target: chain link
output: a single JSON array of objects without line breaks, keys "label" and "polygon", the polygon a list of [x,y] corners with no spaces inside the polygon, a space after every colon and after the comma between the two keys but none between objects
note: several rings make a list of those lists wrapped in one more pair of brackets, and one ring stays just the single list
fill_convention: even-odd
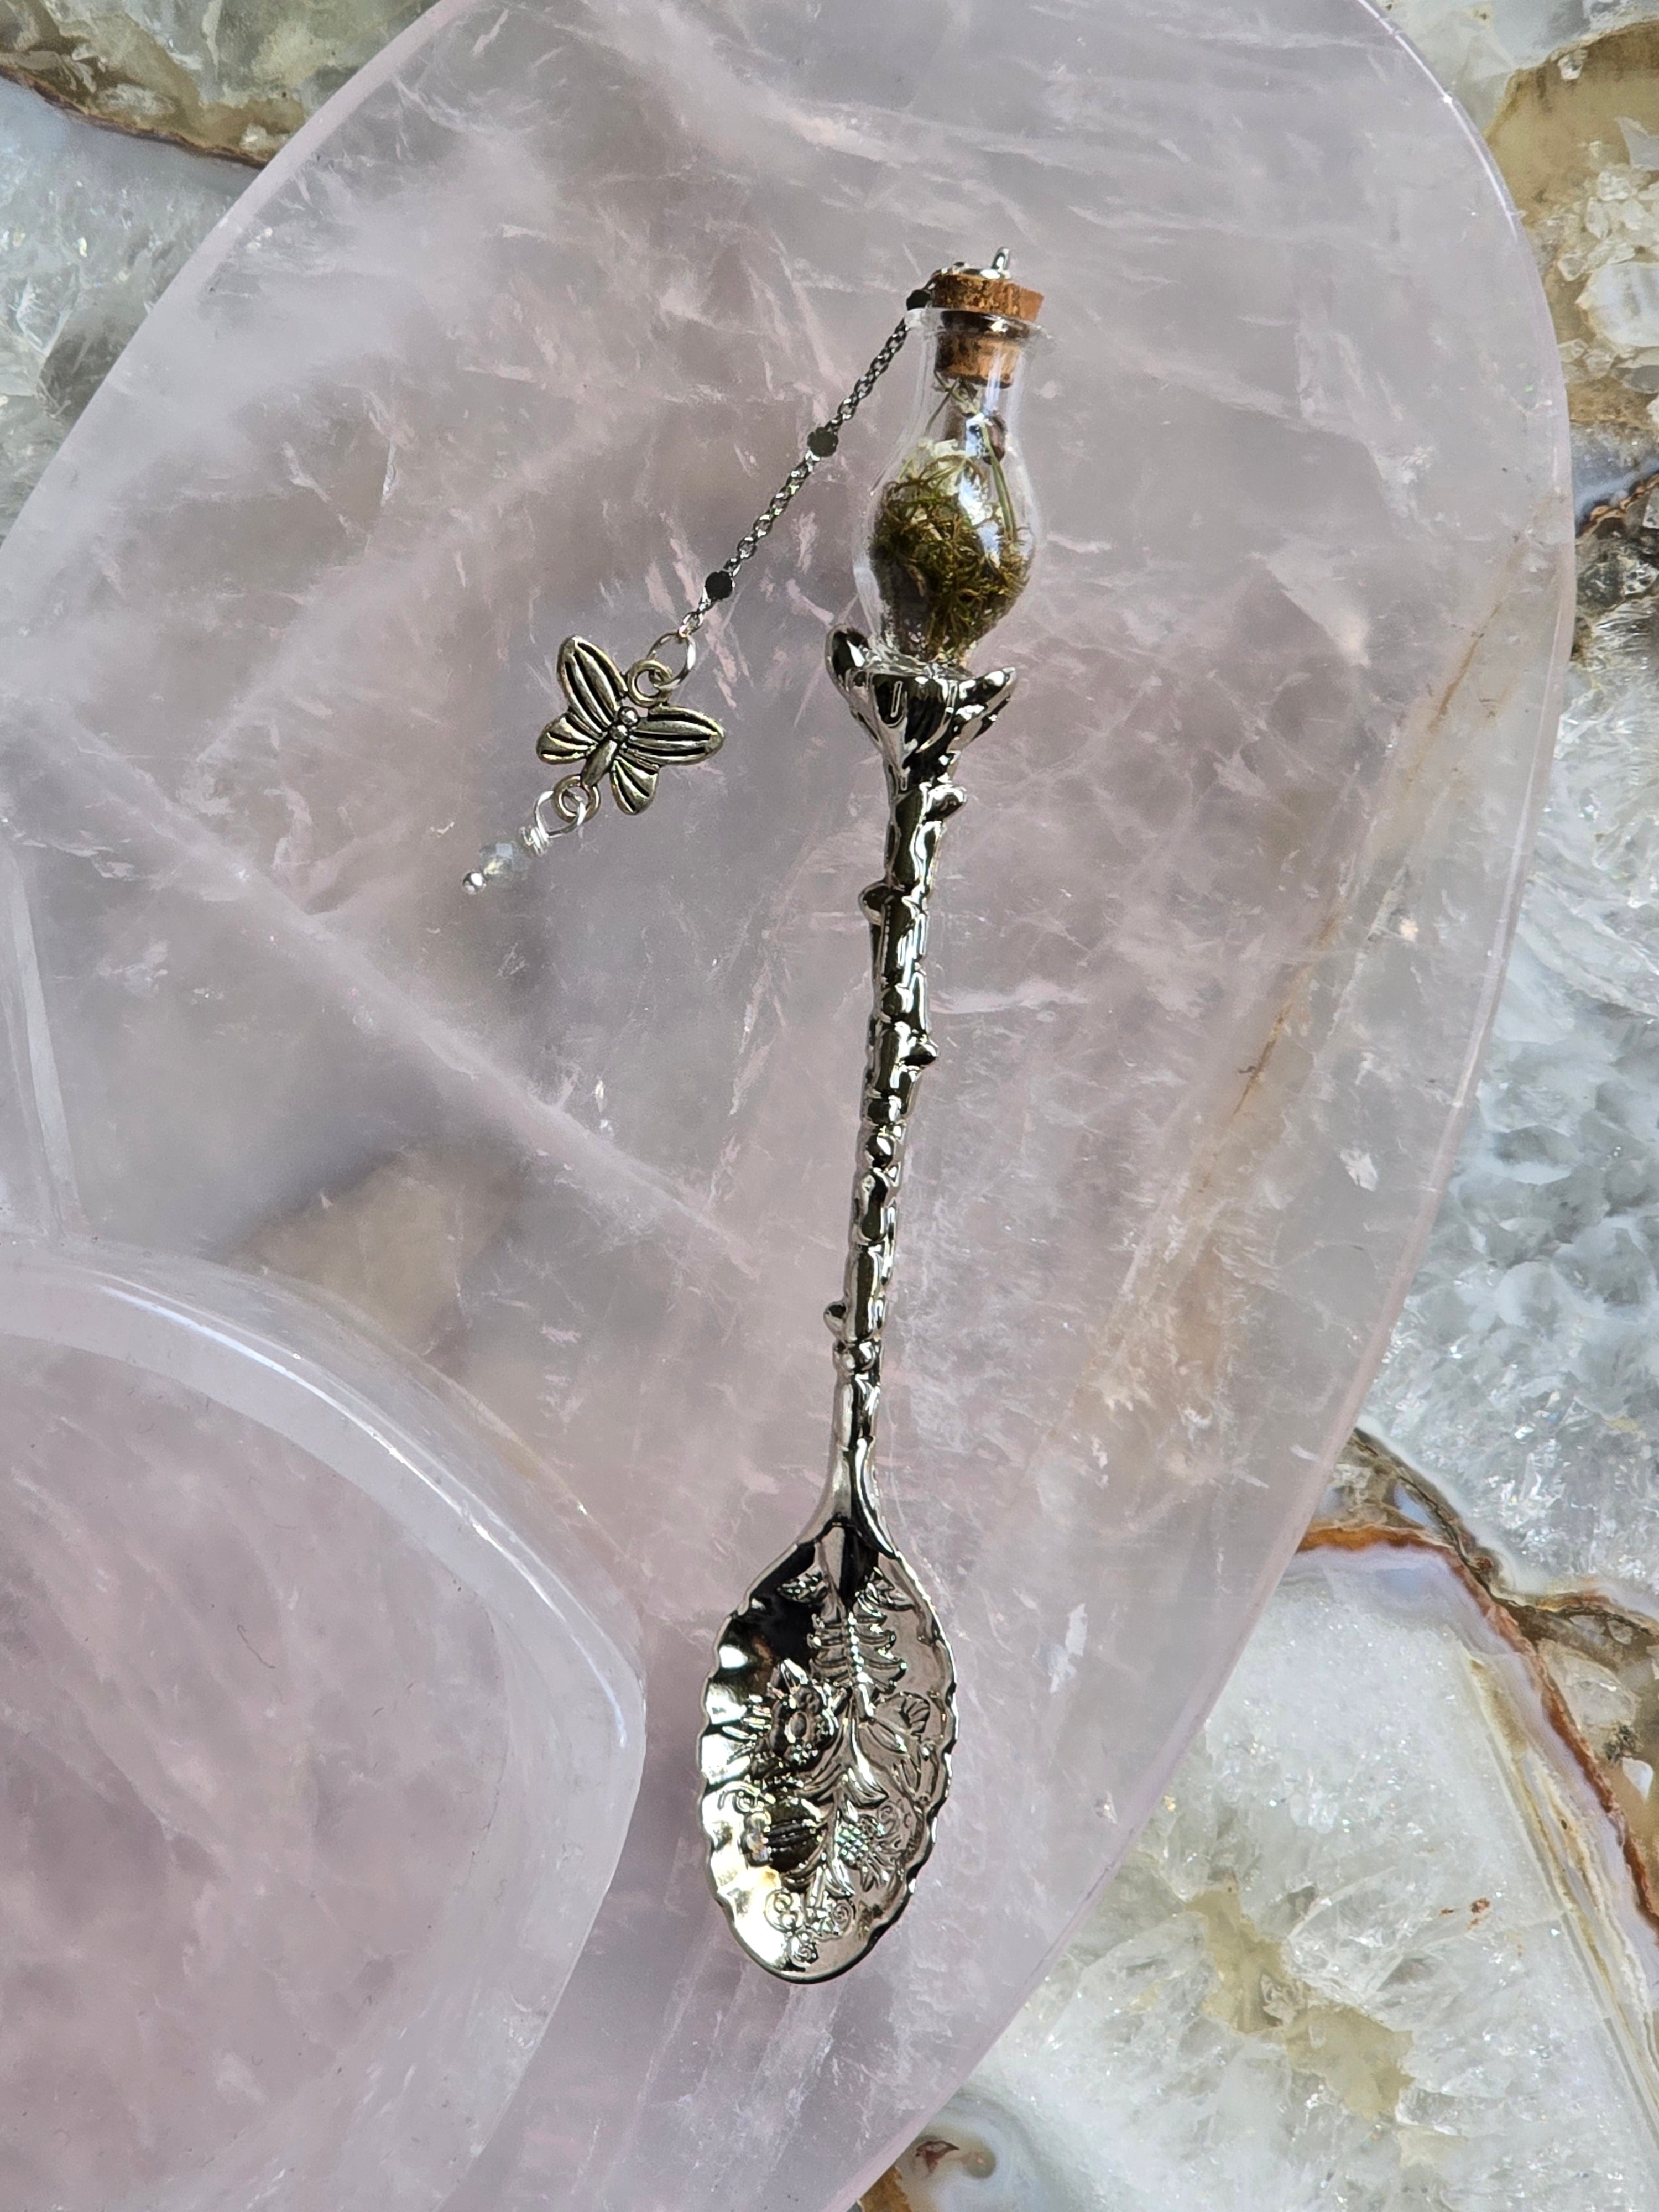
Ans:
[{"label": "chain link", "polygon": [[[841,434],[905,345],[915,313],[933,305],[931,288],[923,287],[907,296],[904,313],[832,415],[809,433],[802,456],[720,568],[708,573],[698,599],[625,671],[618,670],[597,648],[570,639],[561,650],[561,679],[571,692],[563,668],[563,653],[579,647],[610,668],[611,684],[626,693],[626,727],[622,711],[605,727],[595,720],[588,762],[582,770],[543,792],[515,836],[485,846],[479,866],[464,878],[465,889],[475,893],[520,866],[524,856],[540,857],[556,838],[580,830],[599,805],[599,758],[611,769],[619,804],[635,812],[650,801],[650,791],[630,787],[631,803],[623,798],[611,762],[638,724],[665,708],[696,662],[696,635],[716,605],[732,598],[738,573],[754,556],[820,464],[836,453]],[[704,752],[718,746],[722,732],[708,717],[681,716],[681,722],[701,723],[708,738]],[[663,654],[677,643],[682,649],[678,668]],[[566,743],[547,757],[574,757]],[[544,738],[564,728],[563,718],[544,732]],[[1000,270],[1007,257],[1000,255],[994,266]]]},{"label": "chain link", "polygon": [[906,316],[897,324],[834,412],[808,434],[805,450],[765,507],[739,540],[726,561],[706,577],[702,594],[668,635],[688,644],[716,605],[732,597],[738,571],[759,550],[780,519],[819,465],[836,451],[842,429],[848,423],[901,351],[909,334],[911,313],[931,303],[927,289],[912,293],[906,303]]}]

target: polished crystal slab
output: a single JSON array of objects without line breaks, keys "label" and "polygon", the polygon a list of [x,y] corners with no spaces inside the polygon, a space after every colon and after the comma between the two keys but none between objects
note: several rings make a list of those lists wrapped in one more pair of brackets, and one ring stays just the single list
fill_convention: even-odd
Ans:
[{"label": "polished crystal slab", "polygon": [[[80,1199],[100,1234],[324,1283],[507,1420],[581,1500],[584,1534],[646,1624],[651,1743],[628,1847],[575,1978],[453,2205],[841,2209],[965,2072],[1128,1845],[1292,1546],[1386,1329],[1436,1197],[1499,971],[1553,702],[1566,526],[1559,395],[1533,274],[1475,147],[1413,58],[1348,0],[1289,0],[1247,17],[1198,7],[837,13],[804,46],[793,18],[635,3],[591,13],[447,8],[387,52],[247,195],[140,333],[0,550],[9,792]],[[948,1618],[963,1683],[962,1750],[937,1851],[905,1922],[842,1984],[789,1992],[740,1962],[707,1889],[692,1810],[696,1699],[718,1621],[805,1518],[821,1465],[830,1389],[820,1310],[836,1278],[866,979],[857,896],[879,853],[880,781],[818,671],[823,625],[849,594],[851,535],[897,415],[872,413],[738,599],[689,701],[721,714],[727,745],[636,823],[602,822],[531,880],[469,904],[459,884],[482,839],[523,814],[563,635],[639,651],[737,532],[928,268],[1005,246],[1050,302],[1025,428],[1051,532],[1042,574],[996,647],[1022,670],[1018,703],[971,760],[934,938],[941,1062],[915,1130],[889,1410],[893,1521]]]}]

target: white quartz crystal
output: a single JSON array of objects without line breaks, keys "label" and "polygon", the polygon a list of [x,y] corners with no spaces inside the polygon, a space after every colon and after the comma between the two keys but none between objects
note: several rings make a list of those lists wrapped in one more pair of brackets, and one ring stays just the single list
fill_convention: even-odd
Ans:
[{"label": "white quartz crystal", "polygon": [[1657,12],[1653,0],[1376,0],[1380,9],[1417,46],[1435,72],[1483,130],[1491,124],[1514,76],[1555,55],[1564,76],[1576,74],[1584,45],[1607,30],[1652,19]]},{"label": "white quartz crystal", "polygon": [[[4,812],[20,855],[61,1101],[39,1109],[94,1231],[155,1254],[291,1271],[348,1299],[514,1429],[580,1502],[584,1540],[636,1606],[648,1679],[650,1742],[629,1844],[579,1968],[451,2212],[839,2212],[963,2076],[1129,1844],[1273,1584],[1346,1428],[1431,1212],[1497,982],[1553,701],[1567,526],[1559,386],[1534,277],[1475,143],[1416,61],[1353,0],[836,9],[617,0],[598,9],[447,5],[368,69],[246,196],[128,349],[0,550]],[[526,808],[558,641],[573,629],[632,655],[695,593],[933,266],[1002,248],[1049,302],[1024,422],[1051,535],[1037,581],[995,644],[1023,672],[1015,703],[962,769],[970,801],[946,843],[933,947],[941,1062],[922,1092],[900,1249],[884,1454],[894,1518],[948,1622],[963,1682],[956,1786],[913,1909],[863,1968],[829,1988],[788,1991],[741,1962],[707,1887],[692,1813],[692,1739],[714,1626],[806,1517],[826,1443],[830,1370],[819,1310],[838,1279],[868,963],[857,899],[881,846],[878,764],[817,670],[824,624],[849,596],[854,521],[907,408],[908,361],[751,571],[685,697],[728,724],[716,764],[672,772],[642,820],[606,815],[530,874],[468,901],[460,875]],[[452,2174],[417,2146],[407,2176],[289,2190],[305,2212],[404,2206]]]},{"label": "white quartz crystal", "polygon": [[[1595,1817],[1582,1781],[1553,1745],[1521,1668],[1441,1571],[1403,1560],[1361,1567],[1305,1564],[1281,1586],[1196,1746],[1096,1915],[994,2051],[898,2166],[908,2212],[1644,2212],[1659,2194],[1651,2089],[1644,2087],[1649,1996],[1641,1952],[1581,1916],[1594,1850],[1574,1860]],[[1553,1867],[1536,1840],[1553,1832],[1567,1847]]]},{"label": "white quartz crystal", "polygon": [[[1464,1153],[1364,1419],[1455,1500],[1477,1532],[1532,1587],[1589,1577],[1622,1589],[1639,1612],[1659,1612],[1659,960],[1655,952],[1659,908],[1659,669],[1651,588],[1604,619],[1573,672],[1519,940]],[[1566,182],[1544,198],[1539,244],[1600,347],[1595,375],[1659,392],[1659,146],[1650,75],[1577,118],[1583,133],[1613,124],[1621,141],[1590,160],[1566,128],[1550,145]],[[1492,18],[1522,62],[1576,38],[1653,16],[1650,3],[1578,17],[1535,3]],[[1583,385],[1582,488],[1587,497],[1618,491],[1642,471],[1639,441],[1618,471],[1599,434],[1611,386],[1589,377],[1583,338],[1568,345],[1570,374]],[[1491,11],[1427,8],[1415,1],[1397,17],[1449,70],[1437,40],[1451,22]],[[1447,81],[1468,100],[1468,84],[1451,69]]]},{"label": "white quartz crystal", "polygon": [[244,187],[246,172],[174,149],[142,145],[66,115],[30,93],[0,82],[0,532],[9,525],[62,437],[154,301],[191,252]]},{"label": "white quartz crystal", "polygon": [[1575,667],[1520,939],[1462,1158],[1365,1415],[1366,1424],[1424,1468],[1534,1587],[1589,1576],[1626,1589],[1641,1611],[1659,1612],[1659,969],[1653,926],[1659,916],[1659,668],[1649,614],[1637,612],[1628,634]]}]

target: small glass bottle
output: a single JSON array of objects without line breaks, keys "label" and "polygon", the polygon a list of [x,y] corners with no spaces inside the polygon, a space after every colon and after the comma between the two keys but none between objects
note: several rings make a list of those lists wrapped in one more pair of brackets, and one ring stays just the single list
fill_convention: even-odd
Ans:
[{"label": "small glass bottle", "polygon": [[1042,296],[1012,281],[1000,254],[988,270],[954,265],[933,275],[924,322],[927,347],[916,407],[896,460],[872,496],[857,577],[860,599],[873,633],[891,650],[915,660],[960,668],[969,651],[1012,607],[1028,580],[1039,540],[1035,501],[1014,436],[1022,363]]}]

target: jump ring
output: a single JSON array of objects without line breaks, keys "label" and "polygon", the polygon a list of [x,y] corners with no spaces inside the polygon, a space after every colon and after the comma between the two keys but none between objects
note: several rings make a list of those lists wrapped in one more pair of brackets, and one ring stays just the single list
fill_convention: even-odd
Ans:
[{"label": "jump ring", "polygon": [[[690,676],[696,665],[697,655],[695,637],[672,629],[655,639],[644,654],[629,670],[626,681],[629,692],[640,704],[653,704],[665,697]],[[682,663],[677,672],[661,656],[664,649],[677,645],[682,648]]]},{"label": "jump ring", "polygon": [[597,798],[579,775],[572,775],[538,796],[524,833],[524,842],[538,856],[544,852],[553,838],[580,829],[596,810]]},{"label": "jump ring", "polygon": [[657,704],[671,695],[678,681],[666,664],[648,654],[634,663],[627,672],[624,684],[629,696],[638,705],[648,707]]}]

